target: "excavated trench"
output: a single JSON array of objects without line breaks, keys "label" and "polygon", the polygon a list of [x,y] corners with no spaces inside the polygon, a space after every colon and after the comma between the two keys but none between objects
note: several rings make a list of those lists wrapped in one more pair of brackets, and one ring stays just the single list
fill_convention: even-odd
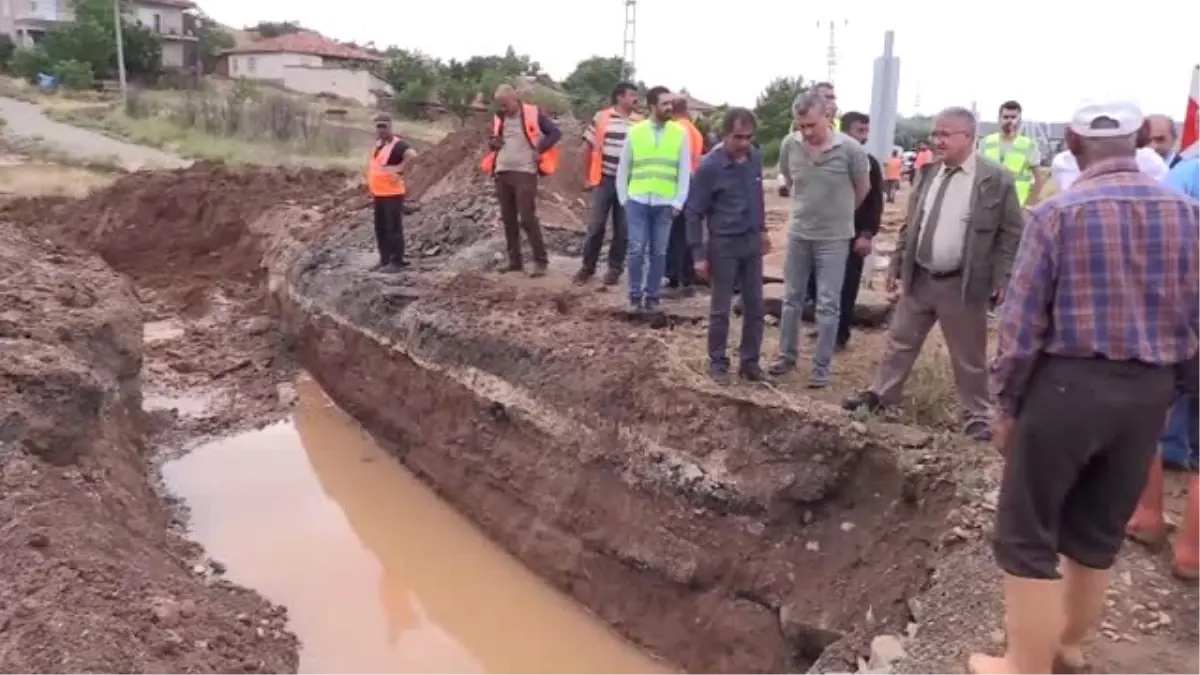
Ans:
[{"label": "excavated trench", "polygon": [[[310,249],[272,283],[274,308],[298,358],[334,400],[364,425],[401,462],[533,570],[588,607],[625,636],[689,672],[769,672],[807,670],[831,644],[868,641],[872,633],[901,630],[911,618],[905,601],[927,584],[934,538],[950,505],[951,488],[933,471],[823,403],[782,401],[763,390],[711,391],[674,368],[670,344],[649,327],[621,320],[620,297],[567,286],[568,259],[555,256],[550,277],[538,280],[490,273],[503,244],[479,221],[491,215],[470,206],[450,217],[434,203],[409,220],[406,234],[417,250],[433,251],[408,272],[394,276],[371,273],[373,240],[365,225],[341,232]],[[576,245],[570,232],[549,237],[562,254]],[[679,321],[694,316],[686,306],[672,317]]]}]

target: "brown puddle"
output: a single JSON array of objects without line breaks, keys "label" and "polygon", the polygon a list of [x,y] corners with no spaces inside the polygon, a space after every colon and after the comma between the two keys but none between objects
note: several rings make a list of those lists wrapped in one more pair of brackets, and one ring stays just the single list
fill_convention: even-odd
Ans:
[{"label": "brown puddle", "polygon": [[289,609],[290,627],[301,639],[300,672],[618,672],[668,672],[668,667],[627,643],[582,608],[544,582],[495,545],[380,448],[309,379],[298,384],[300,397],[293,420],[203,446],[164,467],[165,482],[190,506],[193,537],[227,567],[230,580],[255,589]]}]

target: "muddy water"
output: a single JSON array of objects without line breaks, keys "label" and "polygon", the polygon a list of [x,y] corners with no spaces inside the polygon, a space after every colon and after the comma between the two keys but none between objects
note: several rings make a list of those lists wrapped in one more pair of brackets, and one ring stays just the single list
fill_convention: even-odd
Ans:
[{"label": "muddy water", "polygon": [[252,587],[289,608],[290,626],[302,640],[301,672],[666,672],[667,667],[625,642],[573,602],[544,583],[492,543],[377,446],[354,422],[334,406],[311,381],[302,381],[294,420],[204,446],[164,467],[165,481],[190,506],[193,534],[211,556],[226,564],[230,580]]}]

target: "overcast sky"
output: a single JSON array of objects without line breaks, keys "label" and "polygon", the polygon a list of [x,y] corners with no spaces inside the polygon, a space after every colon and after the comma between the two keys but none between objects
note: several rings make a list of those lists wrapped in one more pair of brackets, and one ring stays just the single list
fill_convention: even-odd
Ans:
[{"label": "overcast sky", "polygon": [[[984,3],[949,0],[798,2],[791,0],[747,0],[700,2],[639,0],[636,68],[640,79],[675,89],[686,85],[694,97],[710,102],[750,105],[773,76],[799,74],[808,79],[825,79],[829,18],[837,22],[838,65],[835,75],[842,110],[869,108],[873,58],[881,54],[884,30],[896,31],[896,53],[901,59],[900,111],[930,113],[949,105],[977,106],[982,116],[990,117],[1001,102],[1014,97],[1023,104],[1027,118],[1061,122],[1085,101],[1111,98],[1134,100],[1146,110],[1182,118],[1193,66],[1200,62],[1200,40],[1193,39],[1200,20],[1200,1],[1162,0],[1138,7],[1085,0],[1014,0]],[[529,53],[555,78],[565,77],[579,60],[595,55],[620,55],[623,46],[624,0],[524,0],[516,4],[491,0],[196,0],[217,21],[240,28],[264,20],[296,20],[335,39],[392,44],[444,58],[500,53],[510,44],[520,53]],[[813,14],[813,7],[829,6],[831,15]]]}]

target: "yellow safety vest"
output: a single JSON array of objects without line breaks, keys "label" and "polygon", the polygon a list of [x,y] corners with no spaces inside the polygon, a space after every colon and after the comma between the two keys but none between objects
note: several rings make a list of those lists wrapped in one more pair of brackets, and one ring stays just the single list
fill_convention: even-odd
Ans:
[{"label": "yellow safety vest", "polygon": [[831,119],[831,127],[834,132],[840,132],[840,120],[836,117]]},{"label": "yellow safety vest", "polygon": [[1031,138],[1021,135],[1013,139],[1011,151],[1002,156],[1003,135],[999,132],[995,132],[985,137],[981,154],[986,158],[999,164],[1009,171],[1013,176],[1020,205],[1024,206],[1028,198],[1033,184],[1035,167],[1028,162],[1028,151],[1034,146],[1034,142]]},{"label": "yellow safety vest", "polygon": [[636,123],[630,130],[627,139],[631,153],[630,176],[627,193],[631,197],[652,196],[671,201],[676,197],[680,158],[687,132],[679,123],[672,121],[665,122],[660,138],[656,141],[654,129],[650,120]]}]

